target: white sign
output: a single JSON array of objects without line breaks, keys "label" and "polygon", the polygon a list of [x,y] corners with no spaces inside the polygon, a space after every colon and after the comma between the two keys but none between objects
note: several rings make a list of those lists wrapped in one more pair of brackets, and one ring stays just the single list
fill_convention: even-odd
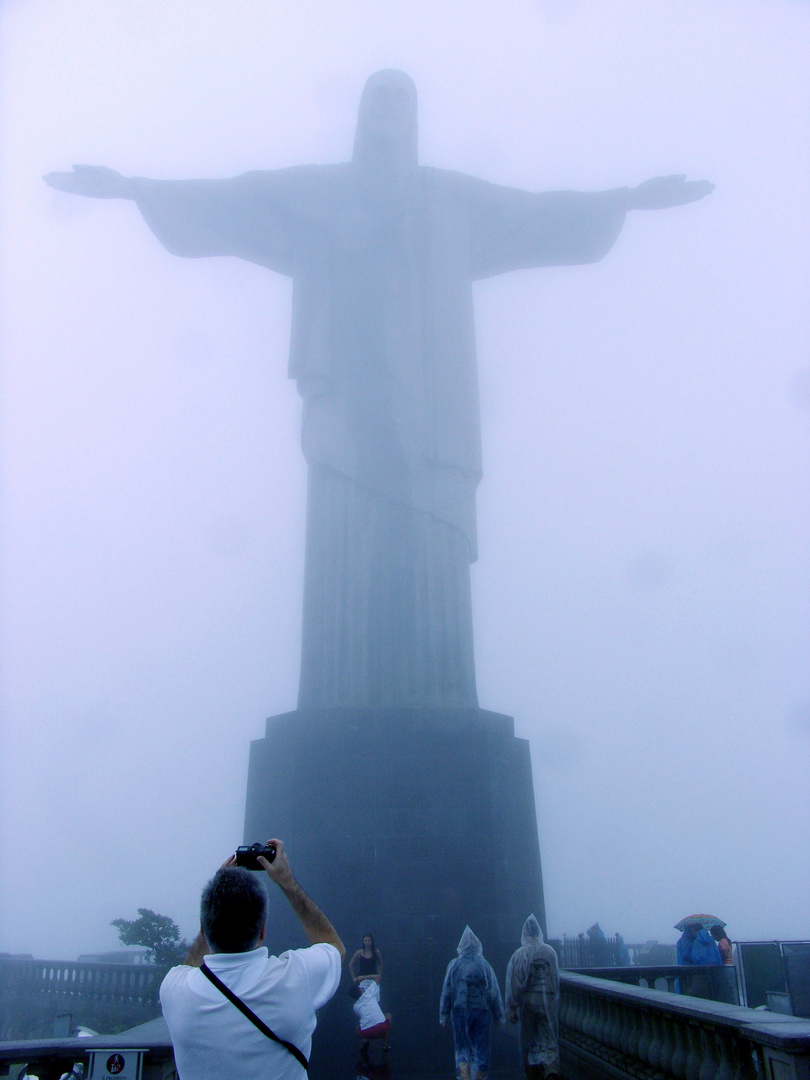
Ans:
[{"label": "white sign", "polygon": [[96,1050],[90,1051],[91,1059],[90,1080],[140,1080],[143,1051],[128,1049],[111,1049],[107,1050]]}]

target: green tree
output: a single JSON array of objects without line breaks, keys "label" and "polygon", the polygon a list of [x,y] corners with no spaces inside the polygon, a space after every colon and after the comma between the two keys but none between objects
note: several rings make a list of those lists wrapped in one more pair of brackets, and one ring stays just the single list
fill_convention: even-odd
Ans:
[{"label": "green tree", "polygon": [[139,918],[135,920],[115,919],[111,923],[118,931],[122,944],[145,946],[148,950],[146,957],[148,962],[163,965],[175,965],[182,962],[190,947],[187,941],[181,939],[179,927],[173,919],[148,909],[138,908]]}]

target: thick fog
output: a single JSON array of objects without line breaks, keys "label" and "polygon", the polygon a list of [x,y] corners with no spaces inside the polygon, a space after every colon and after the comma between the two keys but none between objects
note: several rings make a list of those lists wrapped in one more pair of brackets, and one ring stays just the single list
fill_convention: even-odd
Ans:
[{"label": "thick fog", "polygon": [[[82,199],[47,188],[41,175],[85,162],[154,178],[212,177],[349,158],[361,87],[372,70],[391,66],[411,73],[419,90],[420,161],[529,190],[614,188],[672,172],[717,184],[711,197],[673,210],[631,213],[614,249],[596,265],[513,272],[474,287],[485,463],[478,501],[480,559],[472,569],[476,659],[481,707],[510,715],[531,746],[550,933],[576,934],[594,921],[632,941],[676,939],[673,923],[693,910],[721,915],[734,939],[809,937],[808,763],[810,736],[808,451],[810,447],[808,112],[810,4],[796,0],[502,0],[391,1],[235,0],[223,5],[132,0],[7,0],[2,9],[2,290],[3,548],[0,950],[63,959],[117,946],[110,920],[146,907],[172,916],[193,937],[200,885],[241,840],[249,743],[264,734],[264,718],[297,706],[306,472],[300,449],[300,400],[288,373],[290,280],[238,259],[176,259],[160,246],[131,202]],[[334,764],[355,783],[351,761]]]}]

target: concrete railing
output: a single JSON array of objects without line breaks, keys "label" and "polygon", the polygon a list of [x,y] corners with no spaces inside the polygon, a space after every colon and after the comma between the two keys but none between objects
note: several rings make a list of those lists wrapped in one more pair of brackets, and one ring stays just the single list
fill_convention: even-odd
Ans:
[{"label": "concrete railing", "polygon": [[560,1027],[563,1074],[572,1080],[620,1080],[631,1077],[641,1080],[810,1080],[810,1022],[778,1014],[628,985],[584,975],[562,972]]},{"label": "concrete railing", "polygon": [[52,1034],[55,1016],[59,1013],[71,1013],[73,1026],[84,1024],[97,1030],[130,1027],[159,1015],[158,990],[167,968],[149,964],[115,964],[34,960],[18,958],[0,958],[0,1039],[46,1037]]}]

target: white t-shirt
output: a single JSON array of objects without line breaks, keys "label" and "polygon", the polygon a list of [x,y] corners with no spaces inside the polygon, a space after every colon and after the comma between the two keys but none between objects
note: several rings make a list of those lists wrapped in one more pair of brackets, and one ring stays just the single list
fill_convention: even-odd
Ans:
[{"label": "white t-shirt", "polygon": [[[160,1000],[172,1041],[179,1080],[223,1080],[226,1076],[244,1080],[303,1080],[304,1068],[288,1050],[266,1036],[196,967],[183,965],[172,968],[161,983]],[[308,1060],[311,1050],[311,1037],[316,1025],[315,1012],[335,994],[341,977],[341,956],[335,947],[324,942],[304,949],[286,951],[277,957],[269,955],[265,946],[246,953],[206,955],[205,962],[212,972],[256,1013],[279,1037],[297,1046]]]},{"label": "white t-shirt", "polygon": [[361,1032],[385,1021],[385,1016],[379,1004],[380,991],[376,980],[364,980],[360,985],[363,992],[353,1005],[353,1010],[357,1016]]}]

